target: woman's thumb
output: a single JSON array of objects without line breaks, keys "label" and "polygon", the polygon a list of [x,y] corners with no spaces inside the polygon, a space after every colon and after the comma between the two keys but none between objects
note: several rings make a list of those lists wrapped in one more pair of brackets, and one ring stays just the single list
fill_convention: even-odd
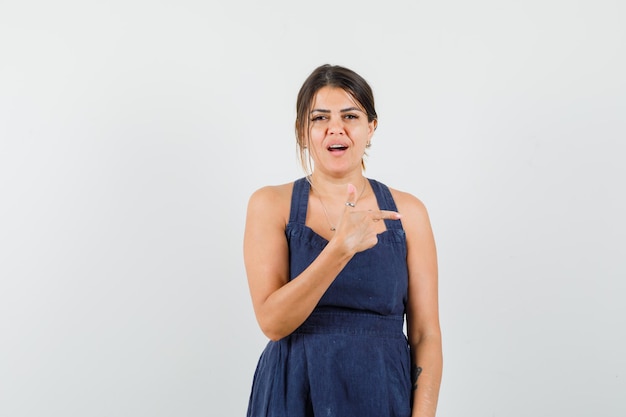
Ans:
[{"label": "woman's thumb", "polygon": [[347,189],[347,193],[346,206],[351,207],[355,207],[356,201],[356,189],[354,185],[352,184],[348,184]]}]

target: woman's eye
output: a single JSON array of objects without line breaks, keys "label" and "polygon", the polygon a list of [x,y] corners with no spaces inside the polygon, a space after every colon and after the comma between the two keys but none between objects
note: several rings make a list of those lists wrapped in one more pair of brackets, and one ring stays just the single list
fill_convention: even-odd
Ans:
[{"label": "woman's eye", "polygon": [[312,121],[318,121],[325,120],[326,118],[325,116],[321,115],[316,115],[318,116],[313,116],[311,120]]},{"label": "woman's eye", "polygon": [[344,117],[347,119],[358,119],[358,115],[352,114],[346,114]]}]

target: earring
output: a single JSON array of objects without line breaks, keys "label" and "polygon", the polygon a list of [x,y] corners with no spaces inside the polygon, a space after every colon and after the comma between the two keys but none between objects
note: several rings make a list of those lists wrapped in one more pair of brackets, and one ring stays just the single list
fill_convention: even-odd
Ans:
[{"label": "earring", "polygon": [[371,146],[371,142],[367,142],[366,147],[366,148],[370,148]]}]

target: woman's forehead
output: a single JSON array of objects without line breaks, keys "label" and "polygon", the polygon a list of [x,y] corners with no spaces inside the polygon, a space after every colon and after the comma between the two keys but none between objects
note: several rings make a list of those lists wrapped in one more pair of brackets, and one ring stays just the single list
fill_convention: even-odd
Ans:
[{"label": "woman's forehead", "polygon": [[320,106],[325,106],[356,107],[362,110],[363,106],[359,103],[351,93],[343,88],[330,86],[326,86],[319,89],[314,96],[311,105],[311,110],[315,110]]}]

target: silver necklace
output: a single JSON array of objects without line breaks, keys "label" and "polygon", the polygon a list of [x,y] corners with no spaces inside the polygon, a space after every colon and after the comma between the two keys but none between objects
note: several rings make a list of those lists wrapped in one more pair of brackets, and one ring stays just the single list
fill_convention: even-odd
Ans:
[{"label": "silver necklace", "polygon": [[[323,209],[325,216],[332,232],[336,231],[336,227],[331,223],[326,207],[323,202],[320,194],[318,190],[314,187],[312,182],[309,177],[309,182],[311,186],[315,192],[315,194],[319,201]],[[363,194],[365,189],[366,184],[367,182],[365,177],[363,177],[363,185],[361,190],[355,202],[354,203],[356,204]]]}]

